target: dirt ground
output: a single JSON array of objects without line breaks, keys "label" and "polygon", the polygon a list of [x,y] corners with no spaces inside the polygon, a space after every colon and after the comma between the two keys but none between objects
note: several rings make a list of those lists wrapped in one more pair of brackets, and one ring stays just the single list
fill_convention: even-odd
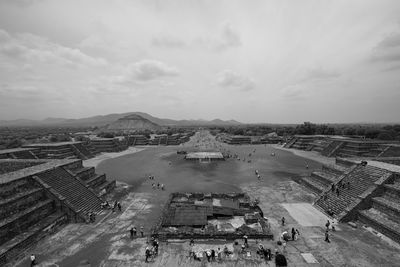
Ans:
[{"label": "dirt ground", "polygon": [[[323,215],[309,205],[316,197],[302,188],[294,181],[300,176],[321,168],[321,164],[330,160],[317,160],[316,155],[300,156],[275,146],[255,145],[232,146],[216,142],[206,131],[194,136],[189,143],[182,146],[154,147],[145,147],[139,152],[105,160],[99,163],[96,169],[98,173],[106,173],[108,178],[119,180],[116,197],[121,201],[123,208],[122,212],[109,213],[102,219],[94,224],[71,224],[64,227],[57,233],[46,238],[28,252],[37,254],[39,266],[64,266],[68,267],[83,266],[266,266],[275,266],[274,262],[261,260],[255,253],[257,247],[260,243],[269,249],[282,251],[287,257],[289,266],[399,266],[400,258],[399,249],[390,245],[362,227],[355,229],[345,224],[339,224],[336,232],[332,232],[331,243],[324,242],[324,234]],[[231,257],[223,258],[221,262],[194,261],[188,257],[190,248],[187,240],[171,240],[161,243],[159,255],[149,263],[144,263],[144,252],[147,240],[147,234],[154,223],[159,219],[160,213],[170,193],[179,191],[196,192],[247,192],[251,197],[260,199],[260,206],[271,224],[275,236],[274,240],[250,240],[249,257],[236,253]],[[190,162],[183,159],[183,155],[176,154],[177,150],[196,150],[217,150],[237,154],[240,159],[229,159],[223,162],[209,163]],[[196,241],[196,249],[218,248],[226,245],[238,251],[231,241],[219,240]],[[297,241],[289,241],[285,249],[276,242],[283,231],[290,231],[293,226],[301,232]],[[144,237],[138,236],[130,240],[129,231],[131,226],[144,227]],[[303,253],[310,253],[318,263],[307,263],[303,257]],[[152,189],[152,182],[164,184],[166,190]],[[28,266],[29,260],[25,258],[13,266]],[[254,173],[257,168],[261,176],[259,181]],[[280,225],[282,216],[287,220],[285,226]],[[155,180],[149,180],[148,175],[155,175]]]}]

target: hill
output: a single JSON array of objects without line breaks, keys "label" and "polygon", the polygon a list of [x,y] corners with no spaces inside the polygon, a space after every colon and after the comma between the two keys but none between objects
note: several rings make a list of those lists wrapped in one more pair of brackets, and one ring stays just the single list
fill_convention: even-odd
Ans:
[{"label": "hill", "polygon": [[130,115],[137,115],[159,126],[199,126],[222,125],[240,125],[241,123],[234,120],[230,120],[226,121],[218,119],[213,120],[209,121],[205,120],[176,120],[164,118],[158,118],[146,113],[140,112],[129,112],[127,113],[116,113],[104,115],[100,115],[91,117],[77,119],[55,118],[47,118],[43,120],[25,120],[27,119],[11,120],[8,121],[4,120],[0,121],[0,127],[3,126],[61,126],[59,127],[65,126],[72,127],[76,126],[83,127],[95,127],[93,126],[102,127],[110,124],[120,119]]},{"label": "hill", "polygon": [[134,114],[130,115],[128,115],[124,117],[120,118],[114,122],[100,129],[100,131],[121,131],[128,132],[138,130],[157,130],[161,128],[159,125],[153,122],[138,115]]}]

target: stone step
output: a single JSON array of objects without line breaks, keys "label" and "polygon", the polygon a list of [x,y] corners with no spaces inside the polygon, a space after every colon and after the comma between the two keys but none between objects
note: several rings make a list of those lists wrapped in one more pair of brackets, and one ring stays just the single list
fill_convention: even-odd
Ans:
[{"label": "stone step", "polygon": [[0,264],[2,267],[2,264],[15,258],[18,254],[23,252],[24,250],[38,241],[39,239],[44,237],[48,232],[50,228],[54,229],[54,228],[67,222],[67,217],[64,213],[60,212],[56,212],[41,219],[41,220],[25,230],[20,234],[16,236],[10,240],[2,244],[0,250]]},{"label": "stone step", "polygon": [[400,223],[392,220],[384,213],[383,213],[378,210],[371,208],[370,210],[364,210],[359,212],[359,220],[364,223],[372,227],[383,234],[391,238],[396,242],[400,243]]}]

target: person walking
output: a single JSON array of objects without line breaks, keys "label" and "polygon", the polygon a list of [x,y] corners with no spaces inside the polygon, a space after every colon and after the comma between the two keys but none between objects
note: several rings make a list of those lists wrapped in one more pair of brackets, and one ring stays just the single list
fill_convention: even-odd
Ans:
[{"label": "person walking", "polygon": [[244,245],[248,248],[249,247],[248,244],[248,239],[247,235],[244,235],[243,237],[244,241]]},{"label": "person walking", "polygon": [[286,225],[285,224],[285,217],[282,217],[281,222],[282,222],[282,226]]},{"label": "person walking", "polygon": [[33,254],[32,253],[30,257],[31,265],[31,266],[35,266],[36,264],[36,256]]},{"label": "person walking", "polygon": [[294,241],[295,240],[296,232],[294,228],[292,228],[291,232],[292,236],[292,240]]},{"label": "person walking", "polygon": [[142,225],[140,228],[141,237],[144,237],[144,229]]},{"label": "person walking", "polygon": [[326,242],[330,243],[329,234],[328,228],[325,232],[325,242]]}]

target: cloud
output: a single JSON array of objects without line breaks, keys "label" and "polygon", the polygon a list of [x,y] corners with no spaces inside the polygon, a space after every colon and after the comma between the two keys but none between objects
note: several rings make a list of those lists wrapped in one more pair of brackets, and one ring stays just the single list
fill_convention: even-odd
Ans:
[{"label": "cloud", "polygon": [[217,45],[217,49],[220,50],[224,50],[232,47],[236,47],[241,45],[241,39],[239,33],[234,29],[230,23],[226,22],[222,25],[222,27],[220,33],[220,37],[219,42]]},{"label": "cloud", "polygon": [[217,84],[222,87],[238,89],[243,91],[247,91],[251,90],[255,88],[255,84],[253,80],[247,77],[241,75],[232,71],[233,70],[225,70],[217,74]]},{"label": "cloud", "polygon": [[170,35],[159,35],[161,36],[153,37],[153,38],[151,41],[151,42],[153,46],[169,48],[178,48],[183,47],[186,45],[185,42],[174,36]]},{"label": "cloud", "polygon": [[48,39],[35,35],[27,33],[19,34],[12,36],[0,28],[0,53],[12,58],[16,58],[31,61],[33,62],[38,61],[53,64],[55,63],[70,66],[104,66],[107,62],[102,58],[92,57],[84,53],[79,49],[67,47],[50,41]]},{"label": "cloud", "polygon": [[309,70],[305,76],[304,80],[310,81],[323,80],[327,80],[336,78],[340,76],[341,75],[337,72],[336,71],[323,69],[322,67],[317,67],[319,68],[314,68]]},{"label": "cloud", "polygon": [[281,91],[282,96],[290,100],[300,100],[304,98],[305,91],[303,86],[296,84],[298,85],[290,85],[286,87],[284,87]]},{"label": "cloud", "polygon": [[393,63],[400,62],[400,32],[395,32],[385,37],[372,49],[371,58],[370,58],[372,62],[380,62]]},{"label": "cloud", "polygon": [[168,65],[162,62],[154,60],[143,60],[132,64],[127,67],[124,74],[120,76],[113,77],[112,80],[113,82],[122,83],[138,81],[144,82],[158,79],[163,77],[167,77],[176,76],[180,74],[177,68]]},{"label": "cloud", "polygon": [[378,43],[377,47],[382,48],[395,47],[399,47],[400,45],[400,32],[396,32],[398,33],[393,33],[387,36],[379,43]]},{"label": "cloud", "polygon": [[223,22],[219,28],[218,32],[213,35],[201,36],[194,39],[192,43],[195,45],[214,51],[221,52],[227,50],[231,48],[238,47],[242,45],[241,37],[235,28],[228,22]]}]

